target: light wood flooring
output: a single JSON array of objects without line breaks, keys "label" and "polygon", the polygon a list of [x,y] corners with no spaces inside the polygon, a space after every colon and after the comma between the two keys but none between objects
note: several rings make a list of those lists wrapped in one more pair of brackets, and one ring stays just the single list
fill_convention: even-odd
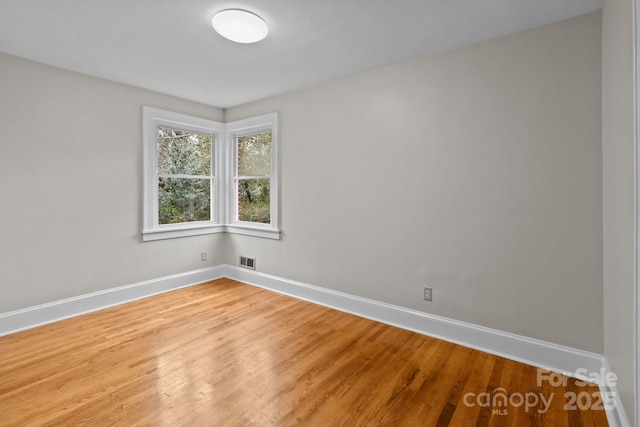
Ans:
[{"label": "light wood flooring", "polygon": [[[604,410],[565,410],[565,393],[588,393],[597,402],[598,388],[582,386],[569,379],[566,386],[552,387],[547,380],[538,385],[536,368],[226,279],[222,279],[111,308],[0,338],[0,426],[15,426],[387,426],[607,426]],[[533,400],[534,394],[552,400],[547,410],[542,402],[527,409],[517,395]],[[503,406],[499,400],[488,406],[485,399],[502,393],[512,399]]]}]

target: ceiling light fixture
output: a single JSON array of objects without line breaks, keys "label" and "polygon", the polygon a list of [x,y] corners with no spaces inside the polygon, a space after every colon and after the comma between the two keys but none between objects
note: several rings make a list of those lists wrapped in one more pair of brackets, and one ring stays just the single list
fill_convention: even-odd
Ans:
[{"label": "ceiling light fixture", "polygon": [[228,9],[217,13],[213,17],[211,22],[214,29],[222,36],[232,41],[239,43],[255,43],[265,38],[268,33],[268,27],[264,20],[258,16],[248,11],[237,9]]}]

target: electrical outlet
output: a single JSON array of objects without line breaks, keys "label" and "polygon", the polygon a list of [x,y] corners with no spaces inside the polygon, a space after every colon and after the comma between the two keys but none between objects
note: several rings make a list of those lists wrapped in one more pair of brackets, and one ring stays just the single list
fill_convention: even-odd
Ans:
[{"label": "electrical outlet", "polygon": [[202,252],[201,253],[201,261],[206,261],[207,259],[207,253],[208,252],[204,251]]},{"label": "electrical outlet", "polygon": [[424,300],[428,301],[432,301],[432,288],[430,287],[424,287]]}]

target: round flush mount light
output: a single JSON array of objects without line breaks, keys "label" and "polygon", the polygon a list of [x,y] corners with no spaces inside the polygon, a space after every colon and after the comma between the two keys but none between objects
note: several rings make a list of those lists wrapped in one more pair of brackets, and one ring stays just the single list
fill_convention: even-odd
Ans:
[{"label": "round flush mount light", "polygon": [[211,22],[214,30],[224,37],[232,41],[239,43],[255,43],[265,38],[268,33],[268,27],[264,20],[258,16],[248,11],[237,9],[228,9],[217,13],[213,17]]}]

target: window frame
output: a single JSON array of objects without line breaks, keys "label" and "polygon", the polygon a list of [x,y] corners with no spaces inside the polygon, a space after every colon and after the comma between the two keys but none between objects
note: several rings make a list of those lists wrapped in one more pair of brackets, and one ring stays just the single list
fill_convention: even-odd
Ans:
[{"label": "window frame", "polygon": [[[143,164],[143,218],[142,241],[149,241],[226,232],[231,233],[279,240],[281,232],[279,228],[279,184],[278,139],[278,113],[272,113],[231,122],[224,123],[151,107],[143,106],[142,116]],[[211,203],[211,220],[170,224],[159,224],[157,128],[161,126],[185,131],[211,135],[211,175],[213,179]],[[234,185],[237,163],[237,150],[236,137],[271,130],[272,143],[271,150],[270,198],[270,224],[255,223],[236,220],[236,211],[237,189]]]},{"label": "window frame", "polygon": [[[143,226],[142,237],[143,241],[199,235],[222,232],[224,228],[223,224],[224,216],[223,206],[220,205],[223,176],[222,154],[221,150],[223,131],[223,123],[150,107],[143,106],[143,156],[144,160],[143,175],[144,198],[143,207]],[[158,168],[157,131],[158,127],[164,127],[184,131],[210,135],[211,139],[211,168],[209,176],[212,180],[211,191],[211,219],[207,221],[200,221],[171,224],[159,224],[158,178],[160,174]]]},{"label": "window frame", "polygon": [[[226,159],[225,187],[227,191],[226,198],[226,230],[231,233],[247,235],[276,239],[280,239],[279,218],[279,194],[278,117],[276,112],[225,123],[225,148],[227,148]],[[269,176],[270,184],[270,224],[241,221],[237,220],[237,187],[235,183],[238,176],[237,166],[238,168],[237,137],[271,131],[271,172]]]}]

